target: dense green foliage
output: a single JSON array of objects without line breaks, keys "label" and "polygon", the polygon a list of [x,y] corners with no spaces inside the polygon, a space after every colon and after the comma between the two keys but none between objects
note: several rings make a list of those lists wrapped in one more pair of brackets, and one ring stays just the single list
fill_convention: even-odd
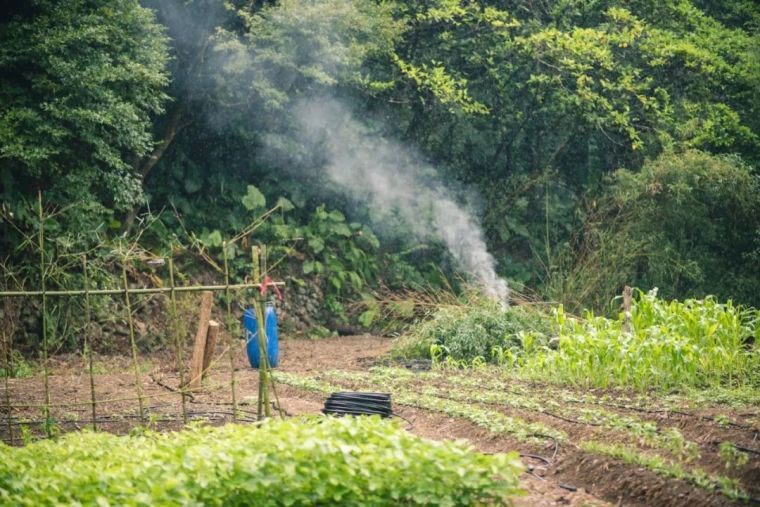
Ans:
[{"label": "dense green foliage", "polygon": [[443,307],[434,314],[431,319],[419,323],[407,334],[398,339],[393,353],[399,357],[424,357],[430,354],[439,359],[449,357],[455,360],[469,360],[479,357],[489,360],[502,350],[518,347],[546,345],[552,328],[550,317],[541,311],[521,306],[515,306],[505,309],[490,301],[480,301],[471,306],[455,306]]},{"label": "dense green foliage", "polygon": [[[35,228],[31,201],[41,188],[48,209],[58,214],[47,229],[65,251],[80,250],[135,230],[148,215],[159,218],[144,239],[150,249],[168,249],[172,243],[198,240],[217,255],[222,239],[235,235],[264,210],[263,203],[282,203],[279,222],[255,231],[250,240],[284,245],[307,230],[308,241],[294,244],[294,259],[307,260],[306,271],[326,277],[320,282],[337,309],[341,298],[357,298],[368,286],[437,283],[439,265],[447,275],[458,268],[437,244],[418,249],[419,235],[378,221],[369,203],[357,202],[328,183],[318,148],[305,142],[293,108],[302,101],[338,100],[373,134],[404,143],[454,189],[466,187],[478,195],[479,220],[500,272],[517,288],[528,287],[575,310],[586,306],[603,310],[624,284],[660,288],[663,295],[684,298],[711,294],[757,306],[760,292],[758,169],[760,146],[760,9],[756,2],[684,0],[512,1],[294,0],[248,2],[120,0],[106,2],[37,0],[8,10],[0,20],[0,257],[15,266],[29,262],[30,249],[16,249]],[[318,238],[320,209],[332,216],[341,213],[353,234],[333,233],[341,239]],[[371,225],[380,241],[362,239],[356,232],[368,230]]]},{"label": "dense green foliage", "polygon": [[430,320],[419,324],[397,343],[397,354],[408,357],[429,357],[438,362],[456,365],[492,361],[521,376],[584,386],[678,389],[713,386],[744,386],[757,387],[760,383],[760,314],[757,310],[718,303],[712,296],[702,300],[664,301],[653,291],[647,294],[641,293],[632,306],[629,322],[622,312],[616,320],[588,313],[581,319],[568,316],[559,306],[551,323],[538,312],[517,308],[501,309],[495,306],[443,308]]},{"label": "dense green foliage", "polygon": [[[140,6],[137,0],[102,2],[71,0],[60,2],[42,0],[32,2],[0,27],[0,149],[0,198],[7,210],[18,215],[27,226],[29,210],[21,203],[42,188],[50,200],[60,206],[79,202],[79,215],[66,226],[84,231],[116,212],[123,213],[144,202],[142,184],[132,168],[132,160],[147,153],[152,147],[152,118],[161,112],[169,97],[165,92],[169,77],[166,66],[169,56],[163,27],[157,23],[153,12]],[[15,237],[4,234],[0,244],[4,249],[10,248]]]},{"label": "dense green foliage", "polygon": [[360,418],[315,418],[302,420],[268,421],[259,426],[228,425],[219,428],[197,427],[179,432],[122,437],[101,433],[71,433],[55,441],[42,441],[19,449],[0,445],[0,499],[6,504],[35,506],[50,505],[328,505],[469,505],[493,502],[509,502],[508,497],[519,493],[517,476],[523,468],[516,453],[487,455],[478,454],[454,442],[434,442],[413,436],[391,421],[364,417]]}]

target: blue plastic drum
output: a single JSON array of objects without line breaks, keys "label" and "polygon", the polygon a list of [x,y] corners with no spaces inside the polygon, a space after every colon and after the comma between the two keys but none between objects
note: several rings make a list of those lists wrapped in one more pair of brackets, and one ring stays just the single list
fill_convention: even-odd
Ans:
[{"label": "blue plastic drum", "polygon": [[[255,313],[253,307],[249,307],[245,309],[243,317],[243,326],[245,333],[247,355],[252,368],[258,369],[260,364],[260,352],[258,338],[258,325]],[[267,342],[267,356],[270,367],[277,367],[279,349],[276,312],[273,303],[268,303],[265,309],[265,330]]]}]

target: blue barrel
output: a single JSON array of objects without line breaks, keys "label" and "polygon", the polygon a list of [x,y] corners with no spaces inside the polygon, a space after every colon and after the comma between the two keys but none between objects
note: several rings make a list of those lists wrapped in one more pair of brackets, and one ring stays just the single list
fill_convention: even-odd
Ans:
[{"label": "blue barrel", "polygon": [[[247,355],[252,368],[258,369],[260,361],[260,354],[258,338],[258,325],[254,309],[250,307],[245,309],[243,317],[243,325],[245,332]],[[276,312],[273,303],[268,303],[265,309],[265,330],[267,341],[267,356],[270,367],[277,367],[278,363],[278,355],[279,349]]]}]

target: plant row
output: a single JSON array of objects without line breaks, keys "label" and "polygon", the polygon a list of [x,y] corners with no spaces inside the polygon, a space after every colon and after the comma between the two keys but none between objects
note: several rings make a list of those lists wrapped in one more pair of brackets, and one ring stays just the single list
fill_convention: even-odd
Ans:
[{"label": "plant row", "polygon": [[0,503],[6,505],[35,506],[56,505],[171,505],[268,506],[291,505],[467,505],[509,502],[509,497],[520,493],[518,477],[523,468],[516,453],[481,455],[459,443],[430,441],[411,435],[395,422],[372,417],[350,418],[318,417],[265,422],[257,426],[231,424],[216,428],[197,426],[175,433],[151,433],[127,437],[87,432],[69,434],[57,440],[41,441],[19,449],[0,445]]}]

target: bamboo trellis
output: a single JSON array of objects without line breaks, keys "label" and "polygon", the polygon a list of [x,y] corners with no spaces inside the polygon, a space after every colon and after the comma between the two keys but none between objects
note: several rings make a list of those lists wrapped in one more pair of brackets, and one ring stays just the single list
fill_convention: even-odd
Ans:
[{"label": "bamboo trellis", "polygon": [[[233,421],[250,420],[254,414],[260,419],[271,415],[268,391],[274,385],[267,360],[265,328],[263,318],[261,289],[271,285],[280,286],[284,283],[268,281],[266,266],[266,250],[252,247],[252,283],[231,284],[228,254],[228,246],[238,240],[240,236],[222,244],[223,255],[224,285],[198,285],[184,286],[176,284],[176,270],[172,254],[167,257],[169,287],[130,287],[127,269],[128,258],[125,252],[121,259],[121,287],[114,289],[90,288],[88,255],[81,253],[81,268],[85,288],[70,290],[48,290],[45,251],[44,213],[41,192],[37,201],[39,225],[37,237],[39,252],[39,290],[0,290],[0,298],[21,298],[38,297],[41,305],[42,335],[41,363],[43,379],[44,403],[13,403],[10,382],[13,372],[13,341],[11,333],[1,329],[3,341],[4,391],[7,437],[3,439],[11,443],[19,440],[14,434],[14,427],[23,423],[13,421],[13,409],[36,408],[43,410],[43,421],[26,421],[22,424],[42,424],[47,437],[53,436],[54,421],[50,409],[89,406],[91,429],[98,430],[98,423],[112,422],[113,417],[123,419],[136,418],[141,425],[147,423],[146,401],[152,399],[179,396],[181,403],[181,421],[186,424],[196,413],[188,410],[187,399],[193,395],[187,388],[192,379],[185,378],[182,338],[180,331],[177,294],[206,291],[221,292],[225,295],[225,326],[227,337],[226,350],[230,363],[229,383],[231,400],[231,411],[217,410],[211,415],[229,415]],[[83,402],[55,403],[51,394],[50,379],[50,337],[48,331],[48,300],[52,297],[83,297],[82,355],[85,360],[89,386],[89,401]],[[97,399],[93,350],[91,298],[98,296],[123,296],[130,343],[131,366],[133,371],[135,396]],[[171,392],[148,394],[143,392],[133,312],[133,295],[164,294],[169,297],[170,341],[174,349],[174,357],[179,378],[179,387]],[[233,331],[238,321],[232,314],[232,291],[253,289],[255,295],[251,300],[259,325],[258,334],[261,362],[259,377],[258,409],[256,413],[239,408],[236,390],[234,343]],[[122,401],[137,401],[138,414],[134,416],[126,414],[114,415],[99,413],[98,406]],[[175,421],[179,418],[166,417],[161,418],[152,417],[151,421]]]}]

